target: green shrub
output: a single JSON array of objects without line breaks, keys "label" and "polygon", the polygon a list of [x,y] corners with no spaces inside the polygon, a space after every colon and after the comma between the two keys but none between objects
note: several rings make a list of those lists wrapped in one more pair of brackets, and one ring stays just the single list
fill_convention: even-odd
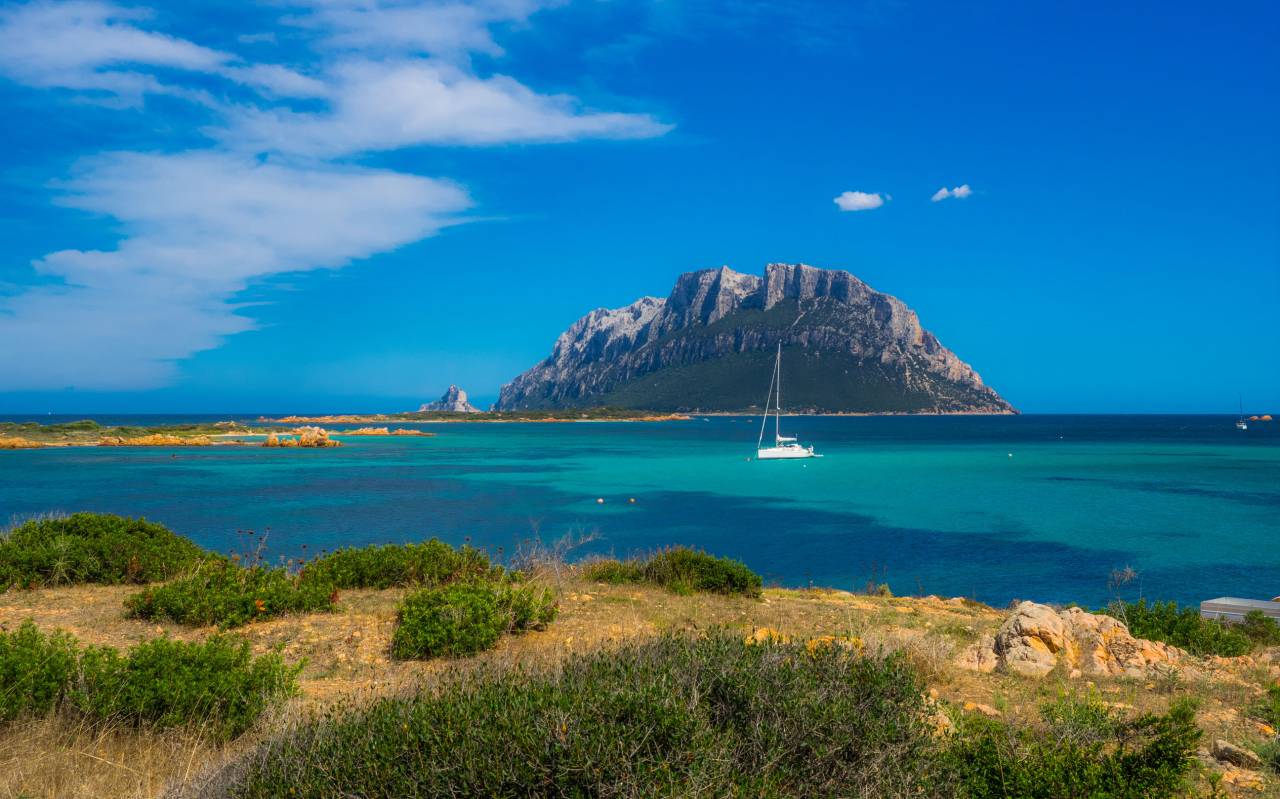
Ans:
[{"label": "green shrub", "polygon": [[1154,602],[1149,604],[1143,599],[1135,603],[1117,602],[1108,607],[1107,613],[1125,622],[1134,636],[1145,639],[1166,642],[1196,655],[1214,655],[1232,657],[1245,654],[1253,648],[1253,642],[1249,636],[1234,626],[1215,619],[1203,619],[1195,607],[1179,608],[1176,602]]},{"label": "green shrub", "polygon": [[555,617],[556,607],[551,590],[502,581],[448,584],[442,587],[422,589],[405,597],[398,610],[397,627],[393,635],[392,652],[394,657],[404,659],[444,656],[454,657],[471,655],[491,648],[504,633],[524,630],[549,623]]},{"label": "green shrub", "polygon": [[620,560],[609,558],[594,558],[583,562],[582,567],[583,575],[587,580],[612,584],[640,583],[645,582],[645,574],[643,564],[640,560]]},{"label": "green shrub", "polygon": [[217,635],[202,643],[186,643],[162,638],[139,644],[123,655],[111,647],[80,648],[74,638],[65,632],[42,633],[29,619],[13,632],[0,632],[0,722],[24,716],[46,715],[61,708],[93,718],[130,721],[164,727],[189,724],[225,740],[246,731],[269,704],[294,692],[299,667],[287,667],[276,653],[253,658],[247,642]]},{"label": "green shrub", "polygon": [[32,621],[26,620],[13,632],[0,631],[0,722],[26,715],[47,714],[59,705],[76,670],[77,654],[75,639],[66,633],[56,632],[46,635],[39,630]]},{"label": "green shrub", "polygon": [[1274,727],[1280,727],[1280,682],[1268,687],[1263,699],[1251,708],[1250,715]]},{"label": "green shrub", "polygon": [[1061,797],[1106,797],[1110,799],[1141,799],[1174,796],[1184,787],[1201,734],[1195,723],[1195,704],[1189,700],[1176,700],[1165,715],[1146,714],[1131,720],[1122,719],[1094,698],[1065,697],[1044,707],[1045,729],[1017,728],[997,720],[974,715],[963,717],[944,760],[958,782],[955,795],[972,799],[1015,797],[1022,799],[1057,799]]},{"label": "green shrub", "polygon": [[1266,766],[1272,771],[1280,776],[1280,738],[1274,738],[1259,745],[1256,749],[1257,754],[1260,756]]},{"label": "green shrub", "polygon": [[287,667],[276,653],[253,658],[248,642],[219,634],[199,644],[161,638],[142,643],[122,656],[114,648],[87,648],[81,659],[81,681],[72,698],[77,708],[90,716],[166,727],[190,724],[222,739],[230,739],[247,730],[271,703],[296,692],[296,676],[301,667]]},{"label": "green shrub", "polygon": [[213,556],[186,538],[176,534],[159,524],[107,514],[78,513],[67,517],[30,520],[0,535],[0,592],[12,585],[23,587],[86,583],[112,584],[153,582],[170,578]]},{"label": "green shrub", "polygon": [[418,544],[372,546],[340,549],[311,561],[303,569],[304,579],[326,582],[342,589],[359,588],[383,589],[404,586],[434,586],[457,580],[484,576],[491,571],[488,557],[480,550],[466,546],[457,549],[435,538]]},{"label": "green shrub", "polygon": [[1280,645],[1280,624],[1274,619],[1265,615],[1262,611],[1254,610],[1248,612],[1240,623],[1236,625],[1235,629],[1242,633],[1256,645],[1265,647]]},{"label": "green shrub", "polygon": [[597,559],[586,562],[583,567],[584,575],[589,579],[612,583],[648,583],[663,586],[677,593],[705,592],[756,597],[761,593],[762,579],[741,562],[727,558],[719,557],[684,547],[671,547],[646,558],[635,558],[624,561],[612,559]]},{"label": "green shrub", "polygon": [[929,754],[937,747],[927,730],[920,681],[901,657],[865,658],[835,647],[808,653],[802,645],[744,646],[737,634],[715,633],[699,638],[671,636],[570,658],[561,669],[545,675],[497,669],[453,677],[432,691],[329,714],[266,744],[213,778],[207,797],[272,797],[294,795],[322,799],[357,796],[612,797],[708,797],[943,796],[924,792],[931,782]]},{"label": "green shrub", "polygon": [[336,590],[330,585],[314,580],[303,580],[281,568],[258,566],[243,568],[229,562],[209,563],[190,575],[160,586],[150,587],[126,599],[126,607],[130,616],[148,619],[168,619],[182,624],[199,625],[217,624],[229,628],[291,612],[330,611],[336,600]]}]

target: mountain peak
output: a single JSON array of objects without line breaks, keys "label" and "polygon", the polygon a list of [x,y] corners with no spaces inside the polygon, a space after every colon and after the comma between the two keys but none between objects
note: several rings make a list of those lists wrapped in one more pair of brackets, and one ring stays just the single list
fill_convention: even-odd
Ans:
[{"label": "mountain peak", "polygon": [[598,309],[584,316],[558,338],[551,356],[502,388],[496,408],[502,410],[610,405],[658,410],[738,411],[758,406],[775,349],[781,344],[792,409],[837,412],[934,412],[1009,413],[1013,407],[983,383],[978,374],[922,327],[916,314],[897,298],[876,291],[848,271],[822,269],[804,264],[769,263],[762,276],[740,273],[725,266],[680,274],[666,300],[646,297],[620,309]]}]

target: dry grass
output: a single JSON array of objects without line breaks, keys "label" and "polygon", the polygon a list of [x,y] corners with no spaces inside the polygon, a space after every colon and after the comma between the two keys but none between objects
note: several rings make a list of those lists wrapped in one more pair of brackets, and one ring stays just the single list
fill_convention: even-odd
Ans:
[{"label": "dry grass", "polygon": [[[956,600],[869,597],[834,591],[766,589],[761,600],[709,595],[679,596],[651,586],[589,584],[564,567],[546,568],[538,579],[557,588],[561,614],[545,631],[505,637],[494,650],[469,660],[401,662],[388,658],[395,611],[403,590],[354,590],[342,592],[337,613],[286,617],[253,624],[237,631],[248,639],[256,655],[279,647],[287,660],[304,662],[300,696],[235,744],[220,747],[187,730],[153,733],[126,728],[94,728],[63,718],[22,722],[0,729],[0,797],[155,797],[252,744],[256,739],[342,697],[360,699],[415,689],[444,673],[486,662],[552,668],[568,653],[598,648],[665,630],[701,630],[722,625],[748,634],[764,628],[796,639],[828,635],[859,637],[868,648],[904,650],[923,672],[937,696],[961,706],[968,701],[995,708],[1008,718],[1035,720],[1039,704],[1063,691],[1091,689],[1121,709],[1164,711],[1173,696],[1188,692],[1202,699],[1201,722],[1208,740],[1219,737],[1243,744],[1262,739],[1263,731],[1239,711],[1255,702],[1267,680],[1280,679],[1280,660],[1206,662],[1201,678],[1115,679],[1086,683],[1056,672],[1043,679],[961,671],[951,666],[954,653],[981,634],[994,632],[1005,616],[1001,611]],[[86,643],[126,647],[162,634],[186,640],[200,639],[214,631],[124,618],[123,601],[133,587],[82,586],[0,594],[0,625],[10,628],[30,617],[42,628],[64,628]],[[1262,790],[1241,795],[1280,798],[1275,779]]]}]

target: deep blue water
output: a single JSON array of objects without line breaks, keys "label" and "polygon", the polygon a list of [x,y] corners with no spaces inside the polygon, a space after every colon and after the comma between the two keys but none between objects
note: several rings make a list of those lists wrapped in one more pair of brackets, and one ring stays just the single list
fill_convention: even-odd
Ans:
[{"label": "deep blue water", "polygon": [[[1190,602],[1224,594],[1269,598],[1280,593],[1280,424],[1258,423],[1241,433],[1227,416],[1031,416],[1013,417],[802,417],[785,419],[786,427],[827,456],[807,462],[751,462],[759,419],[715,417],[667,423],[500,424],[468,423],[413,425],[439,432],[435,438],[352,438],[339,450],[299,450],[223,447],[192,449],[79,448],[0,452],[0,520],[51,511],[95,510],[147,516],[223,551],[246,548],[244,529],[267,534],[272,552],[288,556],[343,545],[418,539],[434,535],[509,552],[524,540],[590,534],[596,539],[575,551],[625,554],[680,542],[742,559],[774,583],[859,588],[871,579],[890,583],[895,592],[964,595],[999,604],[1018,598],[1098,604],[1109,599],[1108,574],[1127,565],[1141,575],[1125,593]],[[101,423],[166,423],[223,417],[102,417]],[[49,423],[74,417],[26,417]]]}]

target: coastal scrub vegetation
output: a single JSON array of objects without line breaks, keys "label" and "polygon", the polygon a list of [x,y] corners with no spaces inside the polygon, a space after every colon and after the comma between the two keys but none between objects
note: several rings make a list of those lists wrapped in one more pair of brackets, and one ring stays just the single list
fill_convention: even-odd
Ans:
[{"label": "coastal scrub vegetation", "polygon": [[168,579],[213,556],[188,539],[159,524],[145,520],[98,513],[77,513],[69,516],[54,516],[28,520],[0,534],[0,592],[11,586],[30,588],[39,586],[90,583],[106,584],[145,583]]},{"label": "coastal scrub vegetation", "polygon": [[980,715],[964,715],[944,760],[957,782],[956,795],[978,799],[1017,797],[1021,799],[1055,799],[1059,797],[1108,797],[1116,799],[1177,796],[1186,785],[1190,758],[1202,735],[1195,722],[1195,702],[1185,697],[1174,700],[1166,714],[1147,713],[1126,720],[1093,696],[1064,695],[1042,707],[1042,727],[1019,727]]},{"label": "coastal scrub vegetation", "polygon": [[37,422],[0,422],[0,439],[28,441],[34,445],[80,445],[106,443],[119,444],[142,439],[172,438],[179,443],[192,442],[211,436],[250,433],[246,425],[231,421],[208,423],[176,424],[143,426],[129,425],[103,425],[91,419],[78,421],[44,424]]},{"label": "coastal scrub vegetation", "polygon": [[422,589],[405,597],[397,612],[397,624],[392,641],[392,655],[399,659],[415,659],[444,656],[455,657],[471,655],[491,648],[503,634],[541,628],[553,620],[558,610],[551,589],[513,582],[509,579],[491,579]]},{"label": "coastal scrub vegetation", "polygon": [[584,577],[590,580],[614,584],[625,583],[647,583],[662,586],[676,593],[684,594],[702,592],[759,597],[761,593],[762,578],[741,562],[728,558],[713,556],[704,552],[684,547],[670,547],[649,556],[626,559],[599,558],[586,561],[582,567]]},{"label": "coastal scrub vegetation", "polygon": [[923,694],[924,683],[905,657],[773,641],[751,646],[724,630],[698,636],[674,634],[572,657],[558,670],[541,672],[495,667],[455,675],[419,695],[333,709],[277,737],[212,776],[201,795],[209,799],[249,799],[291,794],[320,798],[354,796],[708,796],[1059,797],[1064,796],[1171,797],[1184,789],[1199,736],[1191,704],[1176,702],[1169,712],[1122,720],[1095,700],[1066,697],[1047,708],[1043,725],[1027,726],[964,716],[952,734],[937,734],[933,719],[940,711]]},{"label": "coastal scrub vegetation", "polygon": [[1250,715],[1273,727],[1280,727],[1280,681],[1267,687],[1264,697],[1252,709]]},{"label": "coastal scrub vegetation", "polygon": [[57,632],[46,635],[28,620],[13,632],[0,632],[0,721],[7,721],[23,716],[47,714],[57,707],[76,673],[78,654],[75,640],[67,633]]},{"label": "coastal scrub vegetation", "polygon": [[111,647],[80,647],[73,637],[63,632],[42,633],[29,619],[13,632],[0,632],[0,721],[47,715],[60,710],[96,719],[164,727],[192,724],[219,739],[228,740],[246,731],[270,704],[295,692],[298,668],[286,666],[276,653],[253,657],[246,642],[219,634],[197,644],[160,638],[137,645],[124,654]]},{"label": "coastal scrub vegetation", "polygon": [[237,627],[253,621],[279,616],[287,613],[329,611],[337,601],[337,591],[331,583],[306,579],[283,568],[260,565],[243,567],[231,561],[223,560],[205,564],[188,575],[162,585],[150,587],[126,599],[125,606],[132,617],[148,619],[167,619],[187,625],[218,625],[225,628]]},{"label": "coastal scrub vegetation", "polygon": [[373,545],[361,548],[343,548],[316,558],[305,565],[302,572],[304,580],[327,583],[341,589],[362,588],[382,589],[411,586],[436,586],[462,579],[483,577],[494,571],[485,552],[467,545],[457,548],[435,538],[422,543],[398,545]]},{"label": "coastal scrub vegetation", "polygon": [[1179,607],[1176,602],[1150,602],[1140,600],[1136,602],[1117,601],[1111,604],[1105,612],[1125,622],[1135,637],[1168,643],[1200,656],[1209,655],[1232,657],[1246,654],[1256,647],[1280,644],[1280,627],[1275,621],[1256,611],[1249,613],[1242,623],[1231,624],[1215,619],[1204,619],[1195,607]]}]

